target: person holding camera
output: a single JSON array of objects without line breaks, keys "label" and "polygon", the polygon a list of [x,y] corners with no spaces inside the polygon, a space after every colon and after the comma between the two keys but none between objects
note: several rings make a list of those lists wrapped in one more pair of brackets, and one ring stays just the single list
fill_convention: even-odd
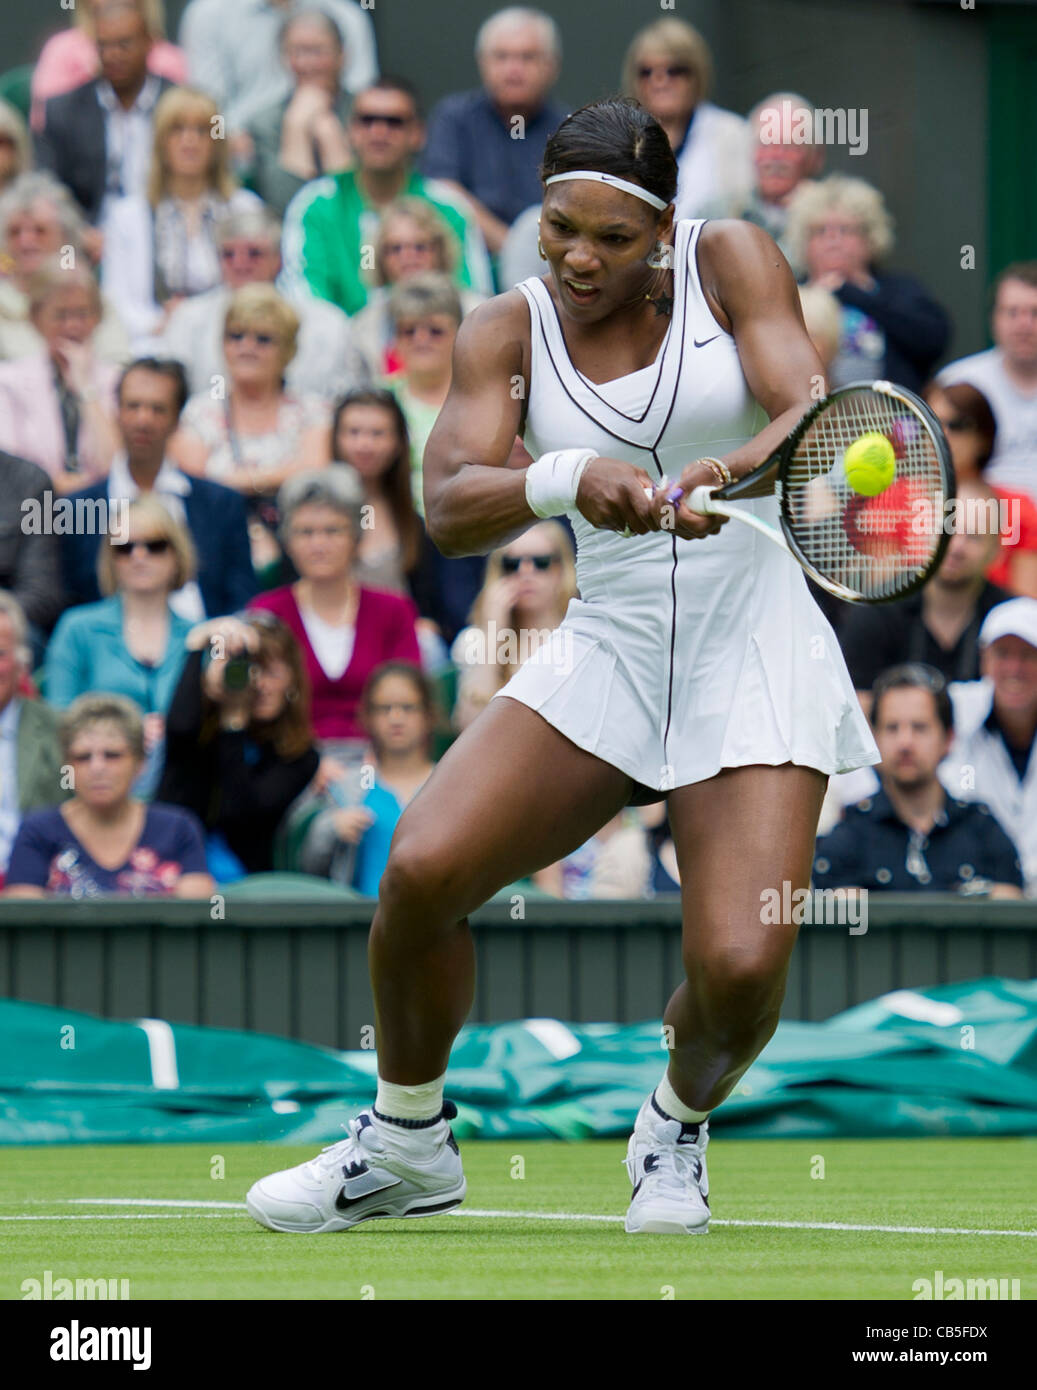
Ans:
[{"label": "person holding camera", "polygon": [[212,874],[222,883],[272,869],[274,834],[287,809],[314,778],[320,760],[312,736],[309,686],[299,646],[289,629],[271,614],[259,610],[240,617],[226,616],[196,625],[187,636],[188,658],[167,715],[166,761],[159,790],[160,800],[195,811],[206,827],[208,860]]}]

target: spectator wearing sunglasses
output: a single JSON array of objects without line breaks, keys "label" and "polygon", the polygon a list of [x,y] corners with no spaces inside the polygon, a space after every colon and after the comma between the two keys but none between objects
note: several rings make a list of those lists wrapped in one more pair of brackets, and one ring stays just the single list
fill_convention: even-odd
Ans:
[{"label": "spectator wearing sunglasses", "polygon": [[708,101],[713,79],[713,60],[708,46],[699,32],[682,20],[670,17],[654,21],[635,35],[624,60],[622,82],[624,94],[637,99],[665,130],[678,163],[678,189],[675,218],[738,216],[752,189],[751,138],[747,120]]},{"label": "spectator wearing sunglasses", "polygon": [[179,432],[170,445],[170,454],[188,474],[215,480],[243,495],[249,508],[253,564],[258,573],[281,557],[274,535],[277,523],[275,500],[278,489],[290,475],[324,466],[330,461],[327,405],[315,396],[295,394],[284,387],[285,369],[295,354],[300,320],[292,306],[269,285],[252,283],[232,295],[225,317],[223,343],[227,375],[220,388],[193,395],[184,409]]},{"label": "spectator wearing sunglasses", "polygon": [[381,215],[398,197],[418,197],[430,203],[448,223],[463,250],[455,273],[458,284],[486,295],[493,292],[492,275],[486,247],[469,204],[442,181],[423,177],[413,166],[424,136],[415,89],[403,79],[384,77],[356,96],[347,129],[356,167],[313,180],[302,188],[286,210],[283,243],[285,286],[294,296],[303,286],[352,315],[360,311],[377,282],[372,255],[364,253],[374,247]]},{"label": "spectator wearing sunglasses", "polygon": [[[185,525],[195,545],[199,566],[198,581],[189,580],[170,599],[173,610],[194,623],[206,615],[244,606],[255,590],[244,504],[237,492],[200,478],[191,478],[175,467],[166,453],[187,396],[186,378],[178,361],[144,358],[131,363],[122,373],[116,392],[118,430],[122,446],[104,480],[71,496],[73,506],[89,509],[86,515],[110,516],[140,494],[155,494],[174,517]],[[93,526],[80,526],[60,537],[65,590],[73,603],[95,602],[100,596],[97,580],[97,559],[104,523]]]},{"label": "spectator wearing sunglasses", "polygon": [[458,691],[453,716],[454,725],[460,733],[476,718],[522,663],[550,638],[577,592],[574,552],[568,532],[558,521],[548,520],[534,525],[512,543],[492,553],[487,562],[484,583],[472,609],[469,626],[458,634],[450,654],[458,668]]},{"label": "spectator wearing sunglasses", "polygon": [[474,52],[482,87],[445,97],[432,111],[421,167],[427,177],[442,180],[474,206],[480,230],[491,253],[498,254],[510,227],[522,210],[543,198],[538,171],[548,137],[564,118],[566,111],[549,96],[561,69],[561,39],[555,20],[540,10],[516,6],[497,11],[484,21],[477,34]]},{"label": "spectator wearing sunglasses", "polygon": [[[367,305],[351,320],[358,344],[373,377],[390,376],[401,369],[402,363],[395,346],[390,300],[394,287],[419,274],[432,271],[442,273],[454,281],[461,250],[451,229],[433,206],[420,198],[405,197],[395,201],[383,214],[374,248],[375,269],[378,286],[369,293]],[[486,298],[474,290],[461,288],[459,292],[462,314],[466,315]]]},{"label": "spectator wearing sunglasses", "polygon": [[[215,381],[224,375],[223,333],[227,310],[234,292],[250,284],[273,285],[281,271],[281,222],[267,208],[259,208],[222,217],[214,229],[222,283],[211,290],[183,300],[173,311],[159,341],[160,352],[183,363],[192,395],[211,391]],[[369,373],[349,317],[336,306],[307,292],[289,300],[299,319],[297,351],[285,368],[285,388],[295,396],[315,395],[328,402],[368,381]]]},{"label": "spectator wearing sunglasses", "polygon": [[423,516],[422,463],[426,443],[450,389],[452,374],[453,345],[462,319],[460,295],[446,276],[436,272],[423,272],[397,285],[391,293],[389,307],[393,328],[393,349],[402,366],[386,383],[396,397],[406,418],[411,447],[412,492],[418,512]]},{"label": "spectator wearing sunglasses", "polygon": [[192,624],[170,608],[170,596],[196,575],[195,552],[189,535],[157,497],[147,495],[131,501],[124,515],[124,524],[112,529],[98,552],[98,580],[103,600],[69,609],[59,620],[47,649],[45,666],[46,698],[57,709],[65,709],[80,696],[94,691],[125,696],[143,712],[146,761],[134,791],[145,799],[153,794],[161,765],[165,715],[185,659],[185,641]]},{"label": "spectator wearing sunglasses", "polygon": [[100,281],[130,334],[132,350],[140,356],[155,349],[155,341],[179,302],[208,290],[219,284],[220,268],[214,230],[221,215],[260,207],[257,195],[238,186],[230,168],[226,139],[214,138],[221,112],[210,96],[194,88],[180,87],[164,92],[155,109],[150,170],[145,194],[122,198],[113,207],[107,223]]},{"label": "spectator wearing sunglasses", "polygon": [[817,841],[812,884],[818,888],[862,888],[871,891],[918,892],[953,892],[1001,898],[1020,898],[1023,880],[1016,846],[986,805],[949,796],[936,772],[953,744],[954,717],[950,695],[940,673],[924,665],[906,663],[883,672],[873,686],[871,719],[882,760],[878,768],[881,789],[848,809],[842,822]]},{"label": "spectator wearing sunglasses", "polygon": [[943,428],[949,446],[956,479],[959,484],[980,482],[990,485],[999,505],[1000,547],[987,571],[988,581],[1017,596],[1037,597],[1037,506],[1028,494],[1013,488],[993,485],[986,476],[986,470],[996,448],[997,426],[989,401],[977,387],[965,382],[941,385],[933,381],[924,389],[924,397]]}]

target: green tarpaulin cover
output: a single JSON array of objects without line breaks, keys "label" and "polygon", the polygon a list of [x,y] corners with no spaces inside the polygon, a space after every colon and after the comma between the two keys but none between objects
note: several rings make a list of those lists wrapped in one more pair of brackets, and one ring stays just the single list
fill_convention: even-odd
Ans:
[{"label": "green tarpaulin cover", "polygon": [[[322,1143],[336,1141],[350,1115],[375,1096],[375,1054],[371,1051],[340,1052],[265,1035],[147,1020],[112,1022],[50,1006],[0,999],[0,1143],[247,1141]],[[899,1136],[1037,1133],[1037,983],[991,978],[919,991],[897,991],[819,1023],[785,1023],[712,1120],[714,1130],[741,1137]],[[660,1024],[574,1024],[537,1019],[464,1029],[452,1054],[446,1093],[458,1105],[457,1136],[498,1138],[624,1136],[642,1101],[663,1074],[666,1053]]]}]

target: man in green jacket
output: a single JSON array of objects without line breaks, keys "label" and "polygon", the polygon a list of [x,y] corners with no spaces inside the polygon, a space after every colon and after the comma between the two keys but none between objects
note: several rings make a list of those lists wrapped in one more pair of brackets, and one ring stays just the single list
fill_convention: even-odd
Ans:
[{"label": "man in green jacket", "polygon": [[463,251],[457,272],[458,284],[489,296],[494,291],[488,254],[473,213],[460,196],[440,181],[424,178],[414,170],[414,157],[425,139],[415,91],[405,80],[384,77],[356,96],[347,129],[356,160],[355,168],[310,181],[290,202],[285,216],[282,246],[284,286],[289,293],[305,288],[354,315],[365,306],[369,290],[375,287],[375,244],[381,212],[398,197],[419,197],[429,202],[452,228]]}]

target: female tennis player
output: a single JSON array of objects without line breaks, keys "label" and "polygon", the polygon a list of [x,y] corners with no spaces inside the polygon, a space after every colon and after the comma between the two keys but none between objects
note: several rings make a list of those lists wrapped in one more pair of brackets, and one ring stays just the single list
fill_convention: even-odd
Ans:
[{"label": "female tennis player", "polygon": [[[709,1217],[705,1156],[709,1115],[728,1095],[775,1030],[797,927],[760,922],[766,890],[807,887],[826,776],[879,760],[835,640],[793,559],[751,529],[671,505],[667,493],[737,479],[767,459],[817,397],[824,371],[805,331],[792,272],[768,234],[744,222],[672,221],[677,169],[662,128],[634,102],[608,99],[567,117],[545,148],[541,244],[549,272],[497,297],[468,316],[456,341],[452,388],[423,456],[430,534],[446,555],[475,554],[505,544],[543,516],[569,515],[577,538],[579,591],[552,643],[542,645],[450,749],[398,824],[369,940],[380,1076],[375,1105],[350,1122],[350,1135],[309,1163],[258,1181],[247,1197],[251,1215],[275,1231],[331,1231],[375,1217],[419,1216],[445,1210],[462,1200],[466,1186],[442,1088],[451,1046],[474,1001],[474,951],[466,916],[499,889],[574,851],[629,802],[666,799],[682,882],[685,973],[664,1014],[669,1065],[638,1115],[626,1162],[634,1188],[627,1232],[704,1233]],[[536,461],[529,468],[507,466],[517,432]],[[764,498],[746,505],[776,519],[777,502]]]}]

